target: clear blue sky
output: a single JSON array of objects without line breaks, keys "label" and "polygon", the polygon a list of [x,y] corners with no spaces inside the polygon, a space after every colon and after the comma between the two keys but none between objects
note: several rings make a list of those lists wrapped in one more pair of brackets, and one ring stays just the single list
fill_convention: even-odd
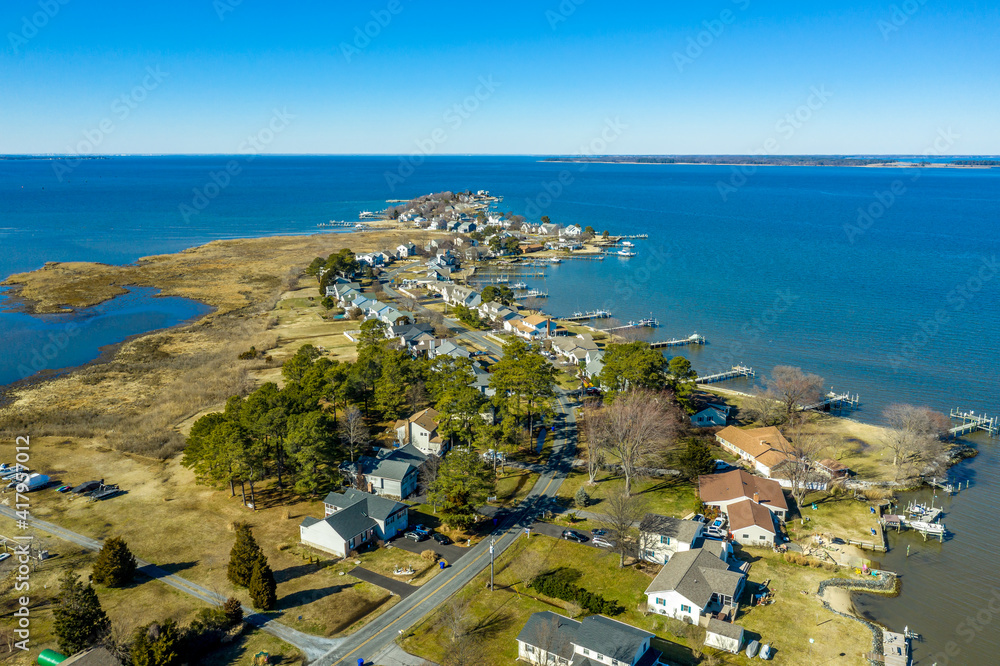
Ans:
[{"label": "clear blue sky", "polygon": [[[58,0],[6,0],[0,10],[0,153],[69,153],[89,137],[99,153],[233,153],[270,123],[280,129],[260,150],[277,153],[412,153],[419,143],[433,153],[575,154],[604,132],[608,118],[628,126],[600,152],[653,154],[772,153],[924,153],[943,129],[958,135],[947,147],[948,154],[1000,154],[1000,11],[992,3],[924,1],[806,3],[720,0],[693,3],[568,0],[507,1],[502,3],[378,1],[276,3],[247,0],[176,0],[169,2]],[[368,44],[355,38],[367,26],[374,35]],[[275,108],[295,118],[273,121]],[[150,77],[146,68],[166,74],[160,82]],[[132,100],[119,100],[146,82]],[[802,122],[781,121],[797,111]],[[375,27],[373,11],[388,24]],[[892,10],[905,4],[911,15]]]}]

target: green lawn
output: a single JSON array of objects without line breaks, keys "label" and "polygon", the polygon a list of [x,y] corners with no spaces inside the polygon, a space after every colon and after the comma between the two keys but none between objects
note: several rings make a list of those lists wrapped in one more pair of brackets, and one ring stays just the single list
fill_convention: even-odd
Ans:
[{"label": "green lawn", "polygon": [[523,470],[508,468],[506,473],[500,475],[497,481],[497,503],[503,506],[511,506],[520,503],[527,495],[538,479],[538,474]]},{"label": "green lawn", "polygon": [[[801,518],[796,518],[789,523],[790,536],[795,540],[800,540],[813,534],[833,535],[840,538],[867,541],[873,541],[870,529],[877,526],[877,514],[871,514],[872,503],[855,500],[850,494],[836,496],[826,492],[811,492],[805,496],[799,511]],[[811,509],[814,502],[817,510]]]},{"label": "green lawn", "polygon": [[[697,494],[696,484],[674,477],[668,477],[661,479],[641,480],[633,483],[633,493],[640,497],[644,504],[647,512],[680,518],[692,512]],[[586,510],[597,513],[602,511],[601,504],[608,495],[621,490],[624,486],[624,477],[603,472],[598,475],[596,485],[587,485],[590,476],[584,471],[572,471],[560,488],[558,495],[572,506],[574,496],[582,485],[591,498]]]}]

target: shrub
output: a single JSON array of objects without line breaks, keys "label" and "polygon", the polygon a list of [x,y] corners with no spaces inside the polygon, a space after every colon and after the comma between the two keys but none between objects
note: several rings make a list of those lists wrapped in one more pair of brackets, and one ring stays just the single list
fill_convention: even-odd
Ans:
[{"label": "shrub", "polygon": [[119,537],[113,537],[106,540],[94,564],[93,571],[93,579],[96,583],[110,587],[122,587],[131,582],[134,577],[137,567],[136,559],[129,549],[125,541]]},{"label": "shrub", "polygon": [[265,557],[261,555],[254,564],[253,570],[248,587],[251,599],[255,608],[262,610],[272,610],[277,604],[276,589],[276,581]]},{"label": "shrub", "polygon": [[439,558],[438,554],[432,550],[428,549],[421,552],[420,555],[423,559],[433,562],[436,562]]},{"label": "shrub", "polygon": [[236,597],[229,597],[221,608],[224,613],[230,626],[234,626],[240,624],[243,620],[243,610],[240,602]]},{"label": "shrub", "polygon": [[590,496],[582,485],[577,491],[574,496],[574,501],[577,508],[582,509],[586,508],[589,504],[590,500]]},{"label": "shrub", "polygon": [[577,586],[572,581],[579,578],[579,573],[569,569],[562,568],[538,576],[533,580],[531,586],[541,594],[575,603],[591,613],[612,616],[622,613],[624,609],[617,601],[606,599],[601,595]]}]

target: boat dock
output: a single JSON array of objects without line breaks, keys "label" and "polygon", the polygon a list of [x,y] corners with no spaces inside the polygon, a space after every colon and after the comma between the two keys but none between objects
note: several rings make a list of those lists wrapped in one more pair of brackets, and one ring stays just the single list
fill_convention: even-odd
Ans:
[{"label": "boat dock", "polygon": [[989,433],[991,437],[996,437],[1000,436],[1000,423],[996,417],[991,418],[981,414],[976,414],[972,411],[962,411],[955,409],[950,412],[951,419],[960,419],[962,423],[948,431],[951,436],[956,437],[981,430]]},{"label": "boat dock", "polygon": [[571,316],[558,318],[564,321],[575,322],[581,322],[596,319],[603,319],[611,317],[611,313],[604,310],[595,310],[597,311],[577,312]]},{"label": "boat dock", "polygon": [[544,292],[536,289],[530,289],[524,292],[515,294],[515,299],[530,298],[548,298],[548,292]]},{"label": "boat dock", "polygon": [[728,371],[696,378],[697,384],[708,384],[720,382],[741,377],[751,378],[755,376],[754,370],[749,367],[741,365],[732,366],[732,369]]},{"label": "boat dock", "polygon": [[602,329],[598,329],[604,332],[613,332],[632,329],[643,328],[656,328],[659,326],[659,322],[654,317],[649,319],[642,319],[637,322],[631,321],[624,325]]},{"label": "boat dock", "polygon": [[677,346],[694,345],[703,345],[707,342],[705,338],[695,333],[686,338],[654,342],[650,344],[650,348],[655,349]]},{"label": "boat dock", "polygon": [[886,666],[910,666],[910,646],[906,635],[903,633],[892,632],[883,628],[883,653],[880,660],[876,654],[874,661],[879,661]]},{"label": "boat dock", "polygon": [[338,221],[330,220],[329,222],[324,223],[320,223],[316,226],[320,227],[351,228],[357,226],[358,222]]},{"label": "boat dock", "polygon": [[837,394],[831,389],[824,399],[810,405],[800,407],[801,411],[811,410],[834,411],[840,411],[844,409],[852,409],[857,408],[860,403],[859,395],[854,393],[853,397],[850,393]]}]

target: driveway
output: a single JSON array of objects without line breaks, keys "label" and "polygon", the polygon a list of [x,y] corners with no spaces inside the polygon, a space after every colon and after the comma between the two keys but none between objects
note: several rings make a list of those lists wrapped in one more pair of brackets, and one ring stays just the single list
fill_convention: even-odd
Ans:
[{"label": "driveway", "polygon": [[435,552],[449,564],[456,562],[460,557],[469,552],[469,548],[457,546],[453,544],[449,545],[442,545],[431,539],[420,542],[413,541],[404,537],[398,537],[389,542],[388,546],[398,548],[412,553],[419,554],[426,550],[432,550]]},{"label": "driveway", "polygon": [[395,594],[404,599],[418,589],[418,588],[405,582],[370,571],[361,567],[357,567],[348,572],[349,575],[387,590]]}]

